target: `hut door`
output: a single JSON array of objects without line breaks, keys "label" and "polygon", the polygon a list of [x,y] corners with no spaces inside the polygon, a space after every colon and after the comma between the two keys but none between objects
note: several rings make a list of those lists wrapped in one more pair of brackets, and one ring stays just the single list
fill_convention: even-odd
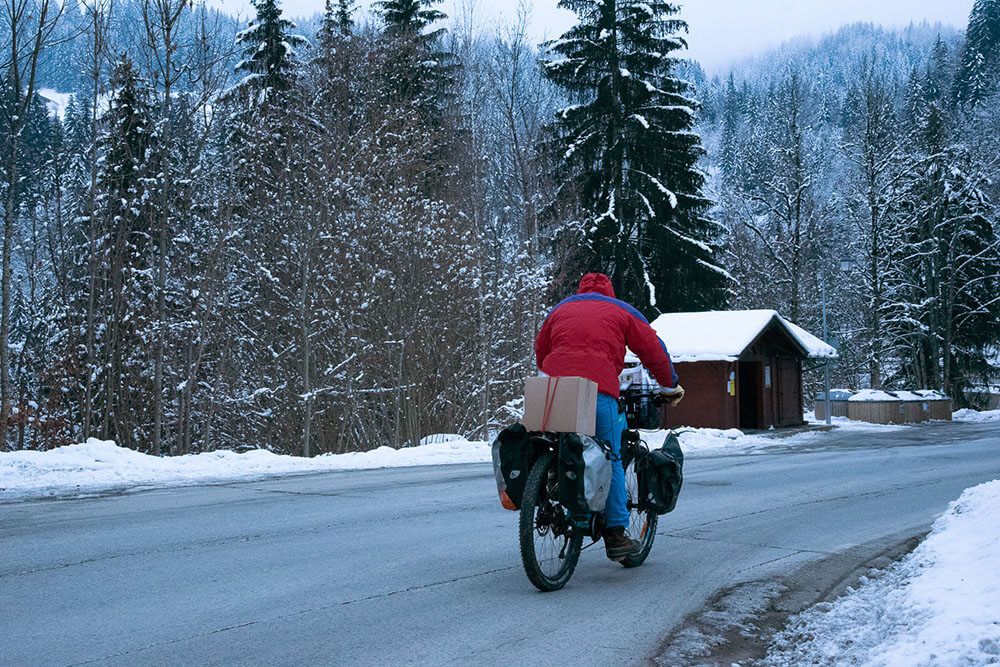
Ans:
[{"label": "hut door", "polygon": [[762,362],[739,362],[738,400],[739,404],[739,429],[754,429],[763,428]]}]

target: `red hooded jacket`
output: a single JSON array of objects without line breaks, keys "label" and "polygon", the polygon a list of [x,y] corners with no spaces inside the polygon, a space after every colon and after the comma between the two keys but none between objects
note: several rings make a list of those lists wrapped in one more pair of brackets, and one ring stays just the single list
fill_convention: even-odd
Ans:
[{"label": "red hooded jacket", "polygon": [[575,376],[587,378],[597,383],[599,392],[615,397],[619,396],[619,375],[623,369],[626,346],[633,351],[660,385],[668,388],[677,386],[678,379],[665,346],[641,313],[628,304],[615,298],[610,278],[600,272],[583,275],[577,294],[562,301],[548,315],[535,341],[536,360],[539,370],[551,376]]}]

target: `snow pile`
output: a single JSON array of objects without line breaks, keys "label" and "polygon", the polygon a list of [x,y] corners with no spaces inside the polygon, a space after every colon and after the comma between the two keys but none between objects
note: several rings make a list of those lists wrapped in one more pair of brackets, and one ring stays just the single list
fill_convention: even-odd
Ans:
[{"label": "snow pile", "polygon": [[851,664],[878,665],[980,665],[1000,662],[1000,570],[995,566],[1000,559],[1000,479],[967,489],[934,524],[930,534],[914,552],[876,579],[865,579],[860,587],[829,604],[821,604],[794,617],[787,628],[776,637],[765,664],[778,666],[807,664],[820,665]]},{"label": "snow pile", "polygon": [[746,310],[742,311],[721,311],[670,313],[660,315],[651,325],[664,342],[674,361],[679,362],[706,361],[735,361],[772,322],[776,321],[801,348],[808,358],[837,358],[836,349],[784,318],[774,310]]},{"label": "snow pile", "polygon": [[916,390],[914,393],[921,397],[925,399],[937,400],[941,399],[945,399],[948,397],[942,392],[937,390],[927,389],[925,390]]},{"label": "snow pile", "polygon": [[[791,433],[776,430],[765,433],[747,434],[738,429],[688,428],[681,427],[674,431],[678,436],[684,456],[692,456],[753,453],[770,447],[781,446],[786,447],[816,442],[825,435],[823,431],[808,431]],[[645,432],[641,436],[650,449],[661,447],[668,431]],[[854,426],[858,422],[848,422],[847,426]],[[873,425],[864,424],[869,427]]]},{"label": "snow pile", "polygon": [[[177,457],[160,458],[117,446],[114,442],[91,439],[84,444],[70,445],[43,452],[31,451],[0,453],[0,501],[26,498],[79,495],[153,487],[164,487],[246,480],[292,474],[412,466],[491,462],[491,444],[483,441],[471,441],[458,434],[435,434],[421,439],[420,446],[398,449],[385,446],[369,452],[321,455],[309,459],[257,450],[240,453],[225,450]],[[749,453],[775,446],[792,446],[815,442],[824,435],[821,431],[798,432],[776,431],[765,434],[746,434],[737,429],[683,428],[676,430],[685,456],[715,455]],[[834,417],[834,424],[839,428],[866,430],[898,429],[904,427],[875,425]],[[662,446],[668,431],[641,432],[650,449]],[[807,412],[806,420],[815,421]]]},{"label": "snow pile", "polygon": [[478,463],[491,461],[491,452],[488,443],[470,441],[445,435],[446,441],[436,441],[417,447],[398,449],[383,447],[368,452],[318,456],[309,459],[256,450],[240,453],[225,450],[177,457],[155,457],[118,446],[113,442],[90,439],[86,443],[61,447],[44,452],[30,451],[0,453],[0,501],[18,498],[84,494],[151,486],[160,487],[263,478],[268,476],[300,473],[462,463]]},{"label": "snow pile", "polygon": [[[685,428],[679,428],[674,430],[678,436],[682,450],[685,456],[705,454],[738,453],[745,453],[764,446],[776,444],[776,440],[767,436],[755,435],[748,435],[737,429]],[[662,447],[668,433],[665,429],[657,431],[641,431],[642,438],[650,450]]]},{"label": "snow pile", "polygon": [[[684,455],[720,452],[746,452],[782,442],[771,437],[760,435],[748,435],[735,428],[722,430],[718,429],[703,428],[699,429],[683,429],[679,431],[679,438]],[[810,434],[798,434],[797,439]]]},{"label": "snow pile", "polygon": [[[906,428],[911,425],[905,424],[880,424],[862,421],[863,420],[852,420],[847,417],[835,415],[831,417],[831,425],[838,430],[886,431],[900,430]],[[826,426],[825,419],[816,419],[814,411],[807,411],[804,415],[805,421],[812,426]]]},{"label": "snow pile", "polygon": [[982,411],[978,411],[970,409],[961,409],[953,412],[953,421],[977,423],[1000,422],[1000,410]]}]

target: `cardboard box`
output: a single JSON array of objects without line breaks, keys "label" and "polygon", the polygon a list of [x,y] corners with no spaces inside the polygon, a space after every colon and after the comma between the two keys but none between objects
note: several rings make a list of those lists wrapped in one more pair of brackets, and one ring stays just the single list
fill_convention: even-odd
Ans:
[{"label": "cardboard box", "polygon": [[[523,425],[530,431],[573,432],[591,436],[595,436],[596,406],[598,387],[596,383],[583,377],[530,377],[526,381]],[[547,416],[547,423],[543,423]]]}]

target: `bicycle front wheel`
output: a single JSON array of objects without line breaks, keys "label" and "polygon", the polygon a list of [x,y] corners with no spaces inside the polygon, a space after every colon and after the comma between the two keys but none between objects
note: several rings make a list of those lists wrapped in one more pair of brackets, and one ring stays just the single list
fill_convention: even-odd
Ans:
[{"label": "bicycle front wheel", "polygon": [[536,460],[526,481],[520,512],[519,536],[522,561],[527,577],[539,590],[547,592],[561,589],[571,577],[579,559],[583,536],[582,531],[573,526],[568,512],[558,501],[556,459],[554,453],[545,453]]},{"label": "bicycle front wheel", "polygon": [[629,523],[628,532],[631,537],[639,541],[641,545],[640,550],[619,562],[626,568],[636,567],[642,564],[650,553],[655,537],[658,519],[658,515],[652,511],[640,511],[639,506],[638,481],[635,469],[636,457],[632,456],[625,470],[625,475],[627,498],[627,506],[629,510]]}]

